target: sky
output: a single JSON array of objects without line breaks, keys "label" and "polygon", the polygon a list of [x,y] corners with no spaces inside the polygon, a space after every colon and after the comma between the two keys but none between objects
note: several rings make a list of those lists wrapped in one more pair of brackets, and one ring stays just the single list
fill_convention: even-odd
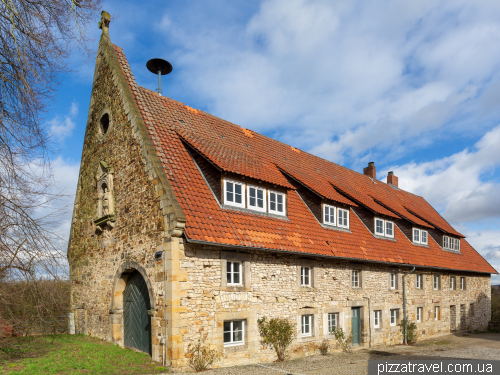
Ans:
[{"label": "sky", "polygon": [[[360,172],[371,161],[375,162],[378,180],[386,181],[387,171],[394,171],[401,188],[424,197],[500,272],[500,13],[500,1],[394,1],[271,0],[255,1],[205,0],[133,1],[103,1],[103,8],[111,14],[110,35],[112,42],[123,48],[138,84],[153,90],[157,89],[157,78],[147,70],[145,64],[151,58],[165,58],[173,64],[173,72],[162,80],[163,95]],[[59,149],[53,156],[56,188],[73,195],[75,191],[91,92],[95,62],[75,52],[71,58],[72,72],[63,77],[57,100],[46,117],[46,127]],[[96,52],[100,35],[96,18],[91,46]],[[70,212],[61,227],[62,233],[70,233]],[[492,283],[500,284],[500,276],[493,276]]]}]

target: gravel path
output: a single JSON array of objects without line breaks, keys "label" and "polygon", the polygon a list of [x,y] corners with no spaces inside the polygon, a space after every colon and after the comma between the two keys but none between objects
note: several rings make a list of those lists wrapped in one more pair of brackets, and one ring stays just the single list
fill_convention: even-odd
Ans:
[{"label": "gravel path", "polygon": [[[468,359],[489,359],[496,360],[500,359],[500,334],[487,333],[467,334],[449,335],[420,342],[413,346],[377,346],[370,349],[362,348],[350,354],[335,352],[325,356],[318,355],[299,358],[280,363],[265,363],[230,367],[208,370],[202,375],[284,375],[288,374],[301,375],[360,375],[367,374],[367,368],[368,360],[380,360],[389,359],[393,360],[404,359],[453,359],[457,358]],[[187,374],[176,372],[170,372],[169,375]]]}]

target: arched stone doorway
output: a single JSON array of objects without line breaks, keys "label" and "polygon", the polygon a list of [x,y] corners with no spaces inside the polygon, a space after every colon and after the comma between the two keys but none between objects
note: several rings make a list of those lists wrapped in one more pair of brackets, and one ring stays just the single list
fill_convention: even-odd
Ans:
[{"label": "arched stone doorway", "polygon": [[145,270],[141,265],[133,261],[129,261],[122,264],[117,271],[113,288],[113,296],[111,300],[110,313],[111,337],[113,342],[123,346],[134,348],[152,355],[151,334],[151,317],[155,309],[155,302],[150,282]]},{"label": "arched stone doorway", "polygon": [[138,271],[134,271],[128,276],[125,289],[123,293],[123,311],[124,333],[124,346],[134,348],[151,355],[151,317],[147,314],[151,307],[146,282],[142,276]]}]

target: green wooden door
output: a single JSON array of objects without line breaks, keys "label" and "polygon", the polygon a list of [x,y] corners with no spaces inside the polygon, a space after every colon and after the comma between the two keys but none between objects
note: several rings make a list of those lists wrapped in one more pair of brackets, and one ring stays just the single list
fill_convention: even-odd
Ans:
[{"label": "green wooden door", "polygon": [[147,311],[150,310],[150,300],[146,282],[139,272],[135,271],[128,277],[126,288],[123,294],[124,302],[124,340],[125,346],[137,349],[151,355],[151,321]]},{"label": "green wooden door", "polygon": [[352,340],[352,344],[355,345],[359,345],[360,343],[360,309],[359,307],[357,308],[352,308],[351,320]]}]

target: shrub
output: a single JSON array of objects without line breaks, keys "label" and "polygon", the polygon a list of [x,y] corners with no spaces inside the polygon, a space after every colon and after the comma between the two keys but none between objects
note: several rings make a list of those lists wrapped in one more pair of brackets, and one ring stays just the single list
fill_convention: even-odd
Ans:
[{"label": "shrub", "polygon": [[407,343],[412,344],[416,342],[417,341],[418,333],[417,326],[415,322],[409,321],[407,322],[404,318],[399,324],[403,338],[404,340],[405,330],[405,326],[406,324],[407,338]]},{"label": "shrub", "polygon": [[346,335],[342,328],[333,328],[331,332],[335,335],[335,338],[337,342],[338,347],[340,347],[344,352],[351,353],[352,351],[352,334]]},{"label": "shrub", "polygon": [[272,347],[276,352],[279,361],[284,361],[286,358],[286,351],[296,337],[297,335],[297,329],[296,324],[286,319],[282,319],[276,318],[268,320],[264,317],[257,321],[260,335],[261,337],[261,345],[264,347]]},{"label": "shrub", "polygon": [[216,350],[210,348],[203,343],[204,339],[206,339],[206,336],[201,336],[195,343],[191,343],[188,345],[189,361],[189,366],[193,368],[197,372],[206,370],[210,368],[213,364],[215,362],[220,359],[221,354]]},{"label": "shrub", "polygon": [[318,347],[319,350],[321,355],[327,355],[329,350],[330,345],[328,339],[324,339]]}]

